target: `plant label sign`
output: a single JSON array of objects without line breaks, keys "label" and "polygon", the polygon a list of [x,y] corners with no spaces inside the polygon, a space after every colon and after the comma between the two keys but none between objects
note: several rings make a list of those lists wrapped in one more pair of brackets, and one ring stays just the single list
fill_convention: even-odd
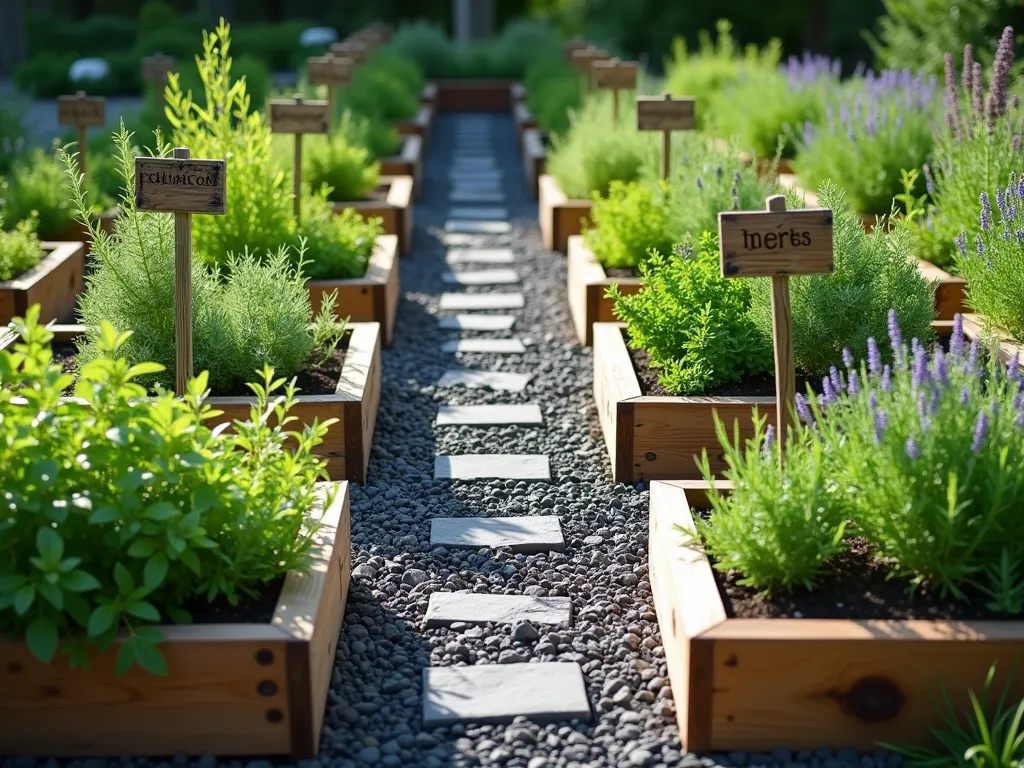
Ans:
[{"label": "plant label sign", "polygon": [[661,131],[663,135],[662,148],[662,179],[668,180],[671,154],[671,131],[695,129],[695,100],[691,98],[674,98],[667,92],[660,97],[637,97],[635,101],[637,114],[637,131]]},{"label": "plant label sign", "polygon": [[339,43],[335,43],[330,46],[330,53],[338,57],[345,57],[350,59],[357,65],[363,63],[368,54],[367,46],[363,42],[354,40],[348,40]]},{"label": "plant label sign", "polygon": [[601,89],[612,90],[613,122],[617,126],[619,115],[619,90],[636,90],[639,71],[639,64],[634,62],[622,62],[616,59],[593,61],[590,66],[590,74],[594,87]]},{"label": "plant label sign", "polygon": [[578,50],[583,50],[591,47],[591,44],[579,36],[577,35],[563,45],[563,54],[565,59],[572,62],[574,52]]},{"label": "plant label sign", "polygon": [[587,76],[589,82],[591,71],[591,67],[594,62],[608,60],[611,58],[608,53],[600,49],[591,47],[574,50],[571,55],[573,64],[578,71]]},{"label": "plant label sign", "polygon": [[173,71],[176,65],[176,61],[173,57],[166,55],[161,52],[142,58],[141,63],[143,79],[154,86],[158,90],[164,86],[168,73]]},{"label": "plant label sign", "polygon": [[309,83],[316,85],[326,85],[330,87],[347,85],[351,78],[351,70],[354,62],[349,58],[329,55],[318,57],[311,57],[307,59],[307,68]]},{"label": "plant label sign", "polygon": [[773,340],[776,386],[777,438],[780,466],[784,462],[787,434],[795,419],[795,374],[789,284],[789,275],[827,274],[833,272],[833,211],[825,209],[787,211],[785,196],[775,195],[766,199],[766,210],[762,212],[719,212],[719,234],[721,273],[724,278],[747,277],[770,277],[772,281],[772,298]]},{"label": "plant label sign", "polygon": [[301,216],[302,135],[309,133],[330,134],[331,105],[329,101],[304,101],[301,94],[297,94],[291,99],[271,100],[269,107],[270,124],[272,132],[281,133],[290,133],[295,135],[293,176],[294,188],[294,197],[293,208],[296,221],[300,220]]},{"label": "plant label sign", "polygon": [[58,96],[58,121],[60,125],[68,125],[80,128],[101,126],[105,125],[105,98],[97,96],[86,96],[84,91],[79,91],[76,95]]},{"label": "plant label sign", "polygon": [[178,147],[173,150],[173,157],[136,157],[135,162],[135,200],[138,210],[145,211],[174,213],[175,291],[176,393],[180,396],[185,393],[187,383],[193,374],[192,334],[191,261],[191,215],[195,213],[204,214],[226,214],[226,172],[224,160],[192,160],[188,148]]}]

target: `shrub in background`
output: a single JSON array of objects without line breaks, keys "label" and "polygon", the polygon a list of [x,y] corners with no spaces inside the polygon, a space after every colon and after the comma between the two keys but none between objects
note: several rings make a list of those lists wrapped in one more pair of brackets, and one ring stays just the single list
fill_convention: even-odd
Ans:
[{"label": "shrub in background", "polygon": [[425,78],[432,79],[449,76],[450,63],[454,56],[454,45],[441,27],[424,21],[419,21],[401,25],[395,30],[387,48],[401,57],[414,63]]},{"label": "shrub in background", "polygon": [[552,134],[562,135],[570,128],[570,115],[572,111],[579,109],[581,101],[580,76],[567,61],[560,59],[550,58],[541,60],[531,65],[526,71],[524,78],[524,84],[527,90],[527,105],[542,129]]},{"label": "shrub in background", "polygon": [[813,189],[829,178],[844,187],[854,208],[860,214],[886,215],[890,212],[893,199],[902,189],[901,170],[920,167],[927,161],[933,146],[932,124],[938,108],[937,85],[934,77],[888,70],[876,75],[869,71],[863,80],[852,80],[845,84],[841,92],[827,103],[825,125],[817,128],[805,123],[801,137],[797,139],[797,155],[793,166],[804,184]]},{"label": "shrub in background", "polygon": [[6,231],[0,228],[0,282],[6,282],[20,275],[38,264],[42,257],[43,251],[36,233],[37,223],[37,217],[33,216],[20,222],[10,231]]},{"label": "shrub in background", "polygon": [[[363,199],[376,186],[379,176],[380,164],[373,160],[368,149],[349,141],[343,133],[336,131],[329,141],[326,135],[306,135],[303,140],[303,183],[316,191],[325,186],[331,188],[326,197],[330,201],[350,201]],[[294,161],[294,139],[291,135],[275,134],[273,140],[274,151],[279,164],[290,172]]]},{"label": "shrub in background", "polygon": [[[410,89],[404,76],[391,71],[387,65],[375,66],[369,63],[354,69],[350,86],[342,91],[340,99],[336,102],[341,109],[350,109],[357,114],[369,116],[388,122],[414,119],[420,109],[419,88]],[[382,63],[388,60],[382,59]]]}]

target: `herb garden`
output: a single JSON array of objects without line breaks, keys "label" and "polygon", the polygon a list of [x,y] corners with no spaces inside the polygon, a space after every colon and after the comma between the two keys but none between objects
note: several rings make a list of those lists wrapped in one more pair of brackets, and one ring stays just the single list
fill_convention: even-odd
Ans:
[{"label": "herb garden", "polygon": [[772,13],[741,0],[723,20],[692,6],[551,0],[330,8],[315,0],[293,10],[276,1],[54,0],[36,9],[16,1],[0,20],[0,229],[0,768],[97,765],[300,766],[680,766],[684,768],[1011,768],[1024,761],[1024,347],[1024,88],[1017,39],[1024,17],[1010,0],[971,0],[953,9],[918,0],[883,0],[881,14],[838,0],[828,13],[786,0]]}]

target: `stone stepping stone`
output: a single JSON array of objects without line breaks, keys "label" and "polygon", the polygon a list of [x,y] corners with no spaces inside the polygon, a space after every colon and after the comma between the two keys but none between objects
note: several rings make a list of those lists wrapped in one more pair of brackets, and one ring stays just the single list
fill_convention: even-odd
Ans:
[{"label": "stone stepping stone", "polygon": [[482,220],[451,219],[445,222],[445,232],[458,232],[472,234],[508,234],[511,230],[511,223],[504,221]]},{"label": "stone stepping stone", "polygon": [[529,374],[523,374],[498,371],[486,371],[459,367],[446,370],[435,385],[440,388],[447,388],[462,385],[470,389],[487,389],[498,391],[521,392],[533,377]]},{"label": "stone stepping stone", "polygon": [[498,181],[502,180],[504,175],[503,171],[499,169],[475,168],[450,168],[448,175],[451,181],[467,180],[468,181]]},{"label": "stone stepping stone", "polygon": [[444,283],[471,286],[502,285],[514,284],[520,281],[519,274],[513,269],[494,269],[457,272],[448,272],[442,273],[441,278]]},{"label": "stone stepping stone", "polygon": [[469,480],[480,479],[505,479],[550,481],[550,465],[547,455],[525,454],[464,454],[462,455],[440,455],[435,457],[435,479]]},{"label": "stone stepping stone", "polygon": [[515,317],[511,315],[458,315],[439,318],[438,329],[445,330],[472,331],[506,331],[511,330],[515,322]]},{"label": "stone stepping stone", "polygon": [[533,722],[548,723],[566,720],[590,720],[591,713],[581,668],[578,664],[566,662],[490,664],[472,666],[427,668],[423,670],[423,728],[433,728],[457,723],[510,724],[516,716],[524,716]]},{"label": "stone stepping stone", "polygon": [[526,348],[519,339],[471,338],[446,341],[441,344],[441,352],[445,354],[472,353],[497,354],[525,354]]},{"label": "stone stepping stone", "polygon": [[507,207],[501,206],[454,206],[449,209],[448,216],[451,218],[504,220],[509,218],[509,212]]},{"label": "stone stepping stone", "polygon": [[452,191],[469,192],[504,192],[502,186],[503,182],[498,179],[478,179],[464,180],[452,179]]},{"label": "stone stepping stone", "polygon": [[461,592],[456,593],[434,592],[430,596],[425,618],[427,627],[444,627],[456,622],[514,624],[525,621],[535,625],[570,625],[572,616],[572,603],[569,597],[537,597],[514,595],[496,595]]},{"label": "stone stepping stone", "polygon": [[502,404],[500,405],[440,405],[435,424],[439,426],[494,426],[517,425],[543,425],[543,418],[538,404]]},{"label": "stone stepping stone", "polygon": [[495,310],[520,309],[526,304],[522,293],[479,293],[473,294],[451,293],[443,293],[440,298],[440,309],[452,311]]},{"label": "stone stepping stone", "polygon": [[453,161],[453,166],[481,167],[479,166],[492,166],[496,163],[494,155],[477,153],[468,153],[456,152]]},{"label": "stone stepping stone", "polygon": [[497,189],[485,191],[476,191],[459,187],[452,190],[449,195],[449,202],[467,203],[471,202],[494,203],[500,203],[505,202],[505,194]]},{"label": "stone stepping stone", "polygon": [[476,263],[481,264],[507,264],[514,263],[515,258],[512,250],[507,248],[491,249],[471,249],[449,250],[446,255],[446,263],[451,264]]},{"label": "stone stepping stone", "polygon": [[566,548],[558,517],[551,515],[539,516],[483,518],[475,517],[447,518],[432,518],[431,523],[431,547],[440,546],[452,549],[474,549],[506,547],[518,553],[562,552]]}]

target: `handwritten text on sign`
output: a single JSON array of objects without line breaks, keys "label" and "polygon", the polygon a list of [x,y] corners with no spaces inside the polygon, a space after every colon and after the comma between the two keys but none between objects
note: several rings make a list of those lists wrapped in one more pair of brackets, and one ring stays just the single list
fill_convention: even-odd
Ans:
[{"label": "handwritten text on sign", "polygon": [[719,232],[721,255],[722,277],[758,277],[809,274],[825,274],[833,272],[833,215],[830,209],[779,211],[719,212]]},{"label": "handwritten text on sign", "polygon": [[636,99],[637,119],[637,129],[643,131],[651,131],[666,130],[670,131],[691,130],[695,127],[695,103],[693,99],[678,98],[649,97]]},{"label": "handwritten text on sign", "polygon": [[326,85],[333,86],[346,84],[351,80],[352,59],[334,56],[325,56],[321,57],[312,57],[307,60],[308,76],[310,83],[317,85]]},{"label": "handwritten text on sign", "polygon": [[63,125],[72,125],[81,127],[96,126],[103,126],[105,122],[105,99],[101,97],[75,96],[58,96],[58,124]]},{"label": "handwritten text on sign", "polygon": [[135,161],[135,198],[138,209],[143,211],[224,214],[226,210],[226,185],[225,164],[224,160],[188,160],[168,158],[137,157]]},{"label": "handwritten text on sign", "polygon": [[284,100],[271,100],[269,107],[270,124],[273,132],[302,134],[311,133],[329,133],[329,106],[327,101],[299,101],[286,99]]},{"label": "handwritten text on sign", "polygon": [[639,66],[636,62],[621,62],[614,60],[607,61],[596,61],[591,64],[591,73],[594,85],[598,88],[616,90],[632,90],[636,88]]}]

